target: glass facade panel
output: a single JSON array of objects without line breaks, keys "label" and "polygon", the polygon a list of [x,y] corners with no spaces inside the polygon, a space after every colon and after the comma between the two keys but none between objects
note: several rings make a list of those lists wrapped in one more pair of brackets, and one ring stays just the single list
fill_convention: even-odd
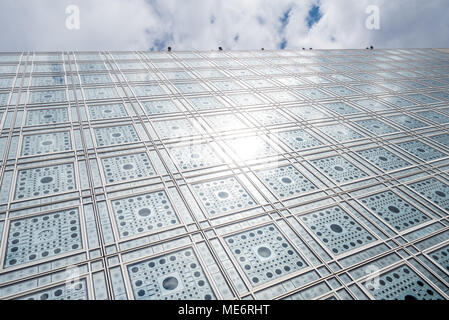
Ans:
[{"label": "glass facade panel", "polygon": [[[449,55],[434,49],[380,50],[318,50],[170,52],[102,52],[0,53],[0,299],[201,299],[448,299],[449,285],[449,127]],[[73,268],[78,276],[76,286],[66,285]]]}]

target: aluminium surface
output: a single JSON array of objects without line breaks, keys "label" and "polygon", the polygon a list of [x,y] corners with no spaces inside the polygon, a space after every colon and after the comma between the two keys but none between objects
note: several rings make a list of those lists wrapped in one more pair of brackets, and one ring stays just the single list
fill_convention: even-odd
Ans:
[{"label": "aluminium surface", "polygon": [[52,52],[0,53],[0,299],[329,299],[449,299],[449,53],[431,49],[381,49],[377,50],[324,50],[148,52]]}]

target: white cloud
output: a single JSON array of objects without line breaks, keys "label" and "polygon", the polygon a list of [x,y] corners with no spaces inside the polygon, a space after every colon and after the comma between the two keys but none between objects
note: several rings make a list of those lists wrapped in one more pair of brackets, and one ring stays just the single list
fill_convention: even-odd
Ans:
[{"label": "white cloud", "polygon": [[[270,49],[278,48],[284,38],[287,42],[287,48],[309,47],[320,48],[362,48],[371,44],[377,47],[449,47],[449,7],[446,0],[398,0],[394,1],[380,0],[319,0],[322,19],[309,30],[306,19],[309,10],[318,0],[291,1],[287,0],[148,0],[32,0],[1,0],[0,5],[0,50],[143,50],[151,48],[164,48],[169,45],[176,50],[200,50],[215,49],[219,46],[229,49],[257,49],[263,47]],[[65,7],[69,4],[76,4],[80,7],[81,29],[72,31],[65,28]],[[366,7],[372,3],[380,7],[381,30],[371,31],[365,28]],[[288,24],[282,31],[280,17],[291,8]]]},{"label": "white cloud", "polygon": [[[0,37],[2,50],[95,50],[99,49],[122,50],[145,48],[151,45],[154,37],[158,37],[163,31],[158,25],[158,18],[150,6],[143,0],[133,0],[129,1],[117,0],[77,0],[73,1],[61,0],[56,1],[52,0],[2,0],[0,4]],[[65,25],[66,16],[65,9],[68,4],[78,5],[80,9],[80,30],[68,30]],[[145,34],[148,29],[152,30],[150,35]]]},{"label": "white cloud", "polygon": [[[449,47],[449,19],[449,6],[445,0],[430,0],[426,1],[412,0],[397,0],[393,1],[383,0],[341,0],[337,1],[327,0],[321,0],[324,17],[310,32],[310,39],[320,47],[333,47],[333,43],[326,43],[326,36],[333,35],[336,39],[335,45],[342,48],[349,47],[362,47],[372,44],[376,47]],[[380,10],[380,30],[368,30],[365,26],[365,21],[367,17],[365,10],[368,5],[377,5]]]}]

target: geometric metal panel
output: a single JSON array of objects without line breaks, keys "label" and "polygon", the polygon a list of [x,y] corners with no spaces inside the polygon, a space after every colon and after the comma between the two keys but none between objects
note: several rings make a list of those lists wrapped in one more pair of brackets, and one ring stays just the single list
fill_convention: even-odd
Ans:
[{"label": "geometric metal panel", "polygon": [[443,247],[434,251],[429,254],[434,260],[446,270],[449,271],[449,245],[447,245]]},{"label": "geometric metal panel", "polygon": [[242,106],[259,105],[263,103],[258,97],[253,94],[239,94],[237,95],[229,95],[228,97],[238,106]]},{"label": "geometric metal panel", "polygon": [[213,97],[205,97],[203,98],[196,98],[188,99],[188,100],[193,106],[196,110],[206,110],[224,108],[225,106],[217,99]]},{"label": "geometric metal panel", "polygon": [[286,143],[291,147],[296,150],[300,150],[314,147],[322,145],[322,143],[313,137],[305,131],[301,130],[295,130],[282,132],[277,133],[280,139]]},{"label": "geometric metal panel", "polygon": [[100,63],[78,63],[77,66],[80,72],[81,71],[100,71],[105,70],[107,69],[104,63],[102,62]]},{"label": "geometric metal panel", "polygon": [[431,137],[429,138],[435,141],[448,147],[449,147],[449,134],[441,134],[443,135],[439,135]]},{"label": "geometric metal panel", "polygon": [[439,113],[432,111],[426,111],[417,113],[419,115],[429,120],[436,122],[440,124],[444,124],[449,122],[449,117],[447,117]]},{"label": "geometric metal panel", "polygon": [[309,89],[304,89],[298,90],[299,93],[305,96],[310,99],[323,99],[330,98],[331,96],[321,90],[313,88]]},{"label": "geometric metal panel", "polygon": [[155,95],[163,95],[164,93],[164,91],[160,86],[156,85],[147,85],[145,86],[133,86],[132,88],[134,91],[136,96],[139,97],[145,97]]},{"label": "geometric metal panel", "polygon": [[376,148],[360,151],[357,153],[359,154],[372,163],[376,165],[385,171],[390,171],[403,168],[411,165],[406,161],[397,156],[391,152],[381,147]]},{"label": "geometric metal panel", "polygon": [[153,124],[157,132],[162,139],[182,137],[186,136],[190,136],[198,134],[198,132],[193,126],[187,119],[177,119],[179,120],[159,121],[154,121]]},{"label": "geometric metal panel", "polygon": [[289,110],[297,116],[305,120],[310,120],[323,119],[328,117],[329,116],[325,113],[312,106],[304,106],[302,107],[295,107],[287,109]]},{"label": "geometric metal panel", "polygon": [[213,150],[209,145],[205,144],[193,145],[178,147],[169,147],[168,149],[170,153],[175,159],[180,168],[184,170],[190,170],[220,165],[224,162],[217,156]]},{"label": "geometric metal panel", "polygon": [[357,109],[347,104],[342,102],[339,102],[337,103],[323,104],[323,106],[330,110],[335,112],[342,116],[347,115],[359,113],[361,112]]},{"label": "geometric metal panel", "polygon": [[[0,299],[202,299],[355,298],[374,298],[365,287],[366,266],[375,265],[384,271],[407,265],[429,284],[443,297],[449,298],[447,250],[449,234],[445,228],[449,214],[449,129],[448,54],[431,49],[369,50],[286,50],[171,52],[116,52],[0,53]],[[374,297],[400,298],[402,293],[422,290],[417,280],[408,288],[403,276],[389,288],[387,284]],[[77,264],[82,272],[78,290],[70,286],[67,267]],[[63,218],[75,207],[78,229],[65,233]],[[239,248],[227,243],[233,237],[239,240]],[[139,266],[135,273],[127,266]],[[72,249],[72,241],[80,246]]]},{"label": "geometric metal panel", "polygon": [[412,141],[400,143],[399,142],[398,146],[407,151],[411,153],[417,157],[425,161],[430,161],[446,157],[447,156],[443,153],[435,149],[420,141],[414,140],[416,141]]},{"label": "geometric metal panel", "polygon": [[267,80],[261,79],[257,79],[255,80],[246,80],[245,83],[249,84],[251,87],[256,88],[268,88],[275,87],[277,86]]},{"label": "geometric metal panel", "polygon": [[29,103],[49,103],[62,102],[66,100],[66,94],[65,90],[50,90],[46,91],[38,91],[30,92],[29,99]]},{"label": "geometric metal panel", "polygon": [[[43,72],[48,73],[64,72],[64,65],[60,63],[39,63],[33,65],[33,70],[31,70],[35,73]],[[61,59],[56,59],[59,60]]]},{"label": "geometric metal panel", "polygon": [[308,193],[312,191],[317,189],[315,185],[302,175],[300,171],[295,168],[291,165],[287,166],[277,167],[276,168],[258,171],[256,173],[260,178],[262,180],[281,198],[290,197],[301,194]]},{"label": "geometric metal panel", "polygon": [[265,96],[266,95],[276,102],[281,103],[295,102],[298,101],[302,100],[293,95],[289,93],[284,91],[285,92],[265,92]]},{"label": "geometric metal panel", "polygon": [[68,114],[68,108],[49,108],[49,109],[27,110],[26,126],[36,125],[40,125],[60,123],[69,121]]},{"label": "geometric metal panel", "polygon": [[371,94],[376,94],[383,93],[386,91],[379,87],[367,84],[364,84],[360,85],[355,85],[354,87],[360,90],[361,90],[366,93]]},{"label": "geometric metal panel", "polygon": [[141,178],[149,177],[155,175],[154,169],[146,153],[140,153],[138,154],[134,154],[119,156],[104,158],[102,160],[102,164],[104,169],[104,173],[108,183],[111,183]]},{"label": "geometric metal panel", "polygon": [[394,97],[387,97],[382,99],[396,106],[397,107],[403,108],[406,107],[410,107],[416,105],[415,103],[397,96],[392,96]]},{"label": "geometric metal panel", "polygon": [[179,222],[165,191],[158,191],[140,195],[111,201],[120,236],[123,237],[133,236],[144,232],[155,231],[178,224]]},{"label": "geometric metal panel", "polygon": [[23,169],[18,171],[16,186],[14,197],[15,200],[51,195],[52,194],[69,191],[75,189],[74,165],[71,163],[69,164],[65,164],[49,166],[39,168]]},{"label": "geometric metal panel", "polygon": [[243,88],[243,87],[234,81],[214,81],[213,84],[216,87],[220,90],[224,91],[229,90],[239,90]]},{"label": "geometric metal panel", "polygon": [[[359,83],[361,84],[351,84],[351,87],[359,90],[363,92],[363,95],[367,96],[368,95],[374,95],[379,94],[386,93],[386,91],[382,86],[382,88],[376,85],[364,83]],[[369,74],[364,73],[362,74],[357,74],[357,77],[363,80],[367,81],[376,79],[375,77]],[[347,81],[352,81],[348,79]]]},{"label": "geometric metal panel", "polygon": [[[108,75],[106,74],[87,74],[85,75],[80,75],[81,81],[84,84],[107,83],[110,83],[111,81]],[[34,77],[33,81],[35,79]]]},{"label": "geometric metal panel", "polygon": [[193,189],[198,196],[207,212],[211,216],[215,216],[247,208],[254,206],[255,202],[249,194],[239,182],[235,178],[231,177],[229,178],[221,179],[197,184],[193,185]]},{"label": "geometric metal panel", "polygon": [[98,146],[108,146],[135,142],[139,142],[141,140],[138,136],[136,131],[132,125],[126,125],[122,126],[105,127],[95,128],[94,131],[95,136]]},{"label": "geometric metal panel", "polygon": [[128,116],[128,115],[123,105],[124,104],[109,104],[105,105],[101,105],[89,106],[89,109],[88,107],[90,117],[92,120],[111,119],[116,118],[120,118]]},{"label": "geometric metal panel", "polygon": [[17,300],[88,300],[88,291],[87,284],[85,279],[79,279],[76,284],[68,284],[60,285],[48,288],[44,290],[38,291],[38,292],[20,297],[17,298]]},{"label": "geometric metal panel", "polygon": [[323,77],[317,76],[308,76],[303,78],[306,79],[316,84],[327,84],[332,83],[331,81]]},{"label": "geometric metal panel", "polygon": [[209,282],[206,277],[203,269],[194,252],[190,247],[182,250],[148,259],[128,266],[128,272],[130,279],[134,297],[137,300],[210,300],[216,298]]},{"label": "geometric metal panel", "polygon": [[344,158],[340,156],[335,156],[329,158],[314,160],[313,163],[317,168],[321,170],[323,174],[339,184],[362,178],[367,176],[367,174],[361,170],[356,167],[351,163]]},{"label": "geometric metal panel", "polygon": [[[176,83],[178,84],[174,84],[174,85],[179,92],[184,94],[193,93],[198,93],[207,92],[207,89],[202,86],[201,84],[195,83]],[[141,95],[143,96],[148,95],[143,93]]]},{"label": "geometric metal panel", "polygon": [[72,149],[71,136],[69,130],[64,132],[46,133],[41,134],[29,135],[24,135],[23,138],[21,154],[23,156],[28,156],[53,153],[57,152],[68,151]]},{"label": "geometric metal panel", "polygon": [[381,275],[374,286],[370,281],[363,284],[369,290],[371,295],[377,300],[441,300],[442,298],[440,294],[439,294],[432,288],[418,275],[408,267],[404,265]]},{"label": "geometric metal panel", "polygon": [[388,110],[389,108],[389,107],[377,101],[370,99],[365,99],[361,100],[356,100],[355,103],[372,111],[379,111]]},{"label": "geometric metal panel", "polygon": [[416,129],[429,126],[427,124],[421,121],[407,115],[400,115],[396,116],[392,116],[388,117],[388,118],[397,123],[406,127],[410,129]]},{"label": "geometric metal panel", "polygon": [[414,95],[409,95],[408,97],[417,101],[423,104],[427,104],[440,102],[438,100],[431,98],[423,94],[412,94]]},{"label": "geometric metal panel", "polygon": [[356,121],[356,123],[368,130],[377,135],[381,135],[394,133],[398,131],[397,130],[388,125],[378,120],[374,119],[372,119],[368,120]]},{"label": "geometric metal panel", "polygon": [[375,241],[374,236],[370,233],[342,209],[338,206],[330,208],[304,215],[300,217],[301,221],[320,239],[328,249],[332,251],[334,255],[339,255]]},{"label": "geometric metal panel", "polygon": [[142,102],[142,104],[149,115],[157,114],[172,113],[179,112],[179,111],[176,105],[173,101],[169,100],[159,100],[155,101],[148,101]]},{"label": "geometric metal panel", "polygon": [[249,113],[250,117],[256,119],[260,124],[264,126],[275,125],[286,123],[288,123],[290,120],[277,111],[275,110],[265,110],[263,111],[253,112]]},{"label": "geometric metal panel", "polygon": [[359,93],[342,86],[337,86],[339,87],[335,87],[327,88],[327,89],[336,95],[344,97],[358,95]]},{"label": "geometric metal panel", "polygon": [[8,93],[0,93],[0,106],[5,106],[7,104],[8,98],[10,94]]},{"label": "geometric metal panel", "polygon": [[[437,98],[443,101],[449,101],[449,94],[448,92],[440,91],[438,92],[433,92],[428,94],[431,96]],[[448,83],[447,80],[446,83]]]},{"label": "geometric metal panel", "polygon": [[81,249],[82,245],[80,221],[79,214],[77,209],[70,209],[51,213],[13,220],[10,224],[8,234],[7,247],[5,261],[5,267],[10,267],[36,261],[58,255],[67,253],[71,251]]},{"label": "geometric metal panel", "polygon": [[273,224],[249,230],[241,233],[226,237],[225,242],[238,262],[243,271],[253,286],[257,286],[294,272],[308,266],[298,253]]},{"label": "geometric metal panel", "polygon": [[427,199],[449,212],[449,186],[434,178],[431,178],[426,180],[414,183],[409,185],[415,191],[423,196]]},{"label": "geometric metal panel", "polygon": [[31,83],[32,86],[49,86],[64,85],[65,83],[65,78],[62,76],[44,76],[42,77],[33,77]]},{"label": "geometric metal panel", "polygon": [[10,88],[14,82],[14,78],[0,78],[0,87],[1,89]]},{"label": "geometric metal panel", "polygon": [[410,228],[430,220],[431,219],[415,207],[392,192],[388,191],[365,198],[361,200],[368,208],[374,212],[383,220],[393,227],[398,231],[402,231]]},{"label": "geometric metal panel", "polygon": [[338,141],[350,141],[360,139],[364,138],[363,137],[362,135],[358,133],[354,130],[344,125],[338,124],[335,125],[318,127],[318,128],[326,134]]}]

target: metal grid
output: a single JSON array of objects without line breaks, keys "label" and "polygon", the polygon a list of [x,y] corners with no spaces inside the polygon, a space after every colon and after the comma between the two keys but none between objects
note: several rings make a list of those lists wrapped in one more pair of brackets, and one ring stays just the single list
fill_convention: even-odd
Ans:
[{"label": "metal grid", "polygon": [[449,299],[448,247],[449,243],[449,108],[449,55],[430,49],[387,50],[320,50],[208,52],[82,52],[0,53],[0,299],[414,299]]}]

